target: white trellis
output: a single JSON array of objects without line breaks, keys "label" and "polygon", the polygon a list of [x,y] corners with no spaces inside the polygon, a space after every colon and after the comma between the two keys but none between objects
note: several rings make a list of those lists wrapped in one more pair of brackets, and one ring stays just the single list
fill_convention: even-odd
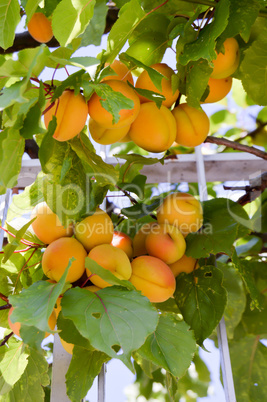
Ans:
[{"label": "white trellis", "polygon": [[[251,180],[267,169],[266,161],[251,154],[235,153],[231,153],[208,155],[202,155],[201,146],[195,148],[195,154],[178,155],[176,160],[167,160],[163,166],[144,166],[141,172],[147,176],[147,183],[167,183],[176,182],[198,182],[200,198],[202,202],[207,199],[207,193],[206,182]],[[65,402],[70,401],[66,393],[65,376],[72,356],[63,349],[57,334],[55,337],[53,359],[51,402]],[[217,330],[219,344],[222,374],[226,402],[234,402],[236,401],[225,324],[224,319],[222,319]],[[18,180],[17,187],[23,188],[33,183],[41,169],[39,160],[23,160],[22,167]],[[105,368],[104,365],[98,378],[98,402],[105,402]],[[2,196],[2,203],[1,218],[3,226],[6,219],[8,207],[10,203],[11,195],[11,190],[8,190],[5,196]],[[106,163],[117,164],[118,160],[114,158],[105,158]],[[0,232],[0,248],[2,248],[4,232]]]}]

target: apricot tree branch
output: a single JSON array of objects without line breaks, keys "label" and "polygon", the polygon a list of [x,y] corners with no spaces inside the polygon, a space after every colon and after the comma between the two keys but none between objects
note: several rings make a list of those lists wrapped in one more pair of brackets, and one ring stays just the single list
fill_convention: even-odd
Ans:
[{"label": "apricot tree branch", "polygon": [[13,335],[13,330],[12,332],[5,336],[0,344],[0,346],[4,346],[12,335]]},{"label": "apricot tree branch", "polygon": [[225,138],[217,137],[210,136],[206,138],[205,143],[211,143],[219,145],[222,145],[226,147],[229,147],[233,149],[253,154],[256,156],[261,158],[267,160],[267,153],[256,148],[241,144],[234,141],[231,141]]}]

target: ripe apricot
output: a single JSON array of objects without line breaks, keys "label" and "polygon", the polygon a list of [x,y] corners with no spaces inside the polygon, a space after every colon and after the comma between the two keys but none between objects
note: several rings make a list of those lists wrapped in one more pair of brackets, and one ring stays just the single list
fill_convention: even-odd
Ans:
[{"label": "ripe apricot", "polygon": [[28,23],[28,30],[31,36],[37,41],[41,43],[46,43],[50,41],[53,37],[53,34],[51,22],[43,13],[39,12],[33,14],[33,15]]},{"label": "ripe apricot", "polygon": [[34,232],[39,239],[45,244],[49,244],[59,238],[64,237],[72,236],[73,232],[72,224],[67,229],[62,225],[57,215],[54,213],[52,211],[46,203],[47,202],[42,202],[37,204],[33,210],[31,215],[31,219],[36,218],[31,225]]},{"label": "ripe apricot", "polygon": [[[167,98],[161,103],[168,108],[171,107],[173,103],[177,100],[179,93],[177,89],[174,93],[172,89],[171,76],[175,73],[167,64],[163,63],[157,63],[149,66],[154,69],[160,73],[164,76],[161,82],[162,87],[161,91],[155,86],[148,74],[146,70],[141,73],[136,82],[136,88],[146,89],[154,92],[159,93]],[[149,100],[143,96],[138,94],[141,103],[148,102]]]},{"label": "ripe apricot", "polygon": [[168,223],[177,226],[185,237],[188,233],[199,231],[197,230],[202,226],[203,222],[203,216],[202,207],[200,203],[193,195],[186,193],[176,192],[165,197],[164,201],[160,206],[157,211],[157,218],[159,223]]},{"label": "ripe apricot", "polygon": [[198,268],[199,266],[197,262],[197,260],[192,257],[189,257],[184,254],[180,259],[175,262],[171,264],[169,264],[169,266],[173,273],[176,278],[181,272],[189,273]]},{"label": "ripe apricot", "polygon": [[94,285],[90,285],[83,288],[88,290],[89,290],[89,291],[94,293],[101,289],[100,287]]},{"label": "ripe apricot", "polygon": [[[88,257],[92,259],[105,269],[110,271],[119,279],[123,280],[127,280],[130,278],[132,271],[130,262],[128,257],[126,253],[122,250],[109,244],[102,244],[95,247],[89,252]],[[91,273],[90,269],[86,268],[87,274],[93,284],[101,288],[103,288],[111,285],[99,276]]]},{"label": "ripe apricot", "polygon": [[151,221],[153,222],[146,223],[138,230],[133,239],[133,256],[135,257],[143,255],[148,254],[146,247],[145,241],[148,234],[152,232],[153,234],[153,228],[157,229],[158,223],[155,221]]},{"label": "ripe apricot", "polygon": [[109,129],[102,126],[97,123],[91,118],[89,120],[89,130],[92,137],[94,141],[102,145],[108,145],[121,141],[127,134],[130,128],[130,124],[122,127]]},{"label": "ripe apricot", "polygon": [[75,227],[75,236],[88,252],[93,248],[98,245],[103,244],[110,244],[112,240],[114,229],[112,221],[108,214],[101,209],[97,208],[94,214],[83,219],[82,221],[77,223]]},{"label": "ripe apricot", "polygon": [[62,346],[66,352],[72,355],[73,353],[74,344],[69,343],[65,341],[61,338],[59,336]]},{"label": "ripe apricot", "polygon": [[223,52],[217,53],[217,59],[212,60],[213,66],[213,71],[211,77],[216,79],[220,79],[228,77],[234,73],[238,67],[239,63],[240,55],[238,41],[234,38],[227,38],[223,44]]},{"label": "ripe apricot", "polygon": [[[88,113],[87,105],[83,96],[80,94],[75,95],[73,90],[65,90],[61,96],[57,99],[54,104],[50,109],[45,112],[44,117],[44,122],[47,129],[50,122],[55,115],[57,119],[57,125],[53,137],[54,138],[59,141],[65,141],[69,140],[79,134],[83,128],[86,122]],[[49,104],[47,104],[46,109],[48,108]]]},{"label": "ripe apricot", "polygon": [[62,276],[68,265],[71,258],[74,258],[69,269],[66,280],[67,281],[72,283],[79,279],[85,271],[85,258],[87,254],[84,248],[80,242],[74,238],[64,237],[59,239],[58,239],[51,243],[49,245],[44,252],[42,260],[42,268],[45,275],[49,278],[58,282]]},{"label": "ripe apricot", "polygon": [[123,250],[127,255],[130,260],[133,256],[133,247],[131,238],[126,234],[122,232],[116,231],[114,231],[114,232],[111,244],[113,246]]},{"label": "ripe apricot", "polygon": [[154,102],[148,102],[141,105],[139,114],[131,126],[129,133],[131,140],[135,142],[135,144],[148,151],[157,153],[166,151],[171,146],[175,139],[176,135],[176,126],[174,117],[169,109],[162,105],[159,110]]},{"label": "ripe apricot", "polygon": [[149,255],[159,258],[167,264],[173,263],[182,257],[185,253],[186,245],[184,237],[177,227],[169,224],[158,224],[157,227],[153,227],[153,231],[150,232],[147,236],[145,242],[146,249]]},{"label": "ripe apricot", "polygon": [[207,97],[203,102],[204,103],[212,103],[217,102],[224,98],[230,91],[232,86],[232,77],[229,77],[221,79],[216,79],[210,78],[208,82],[209,89],[209,93]]},{"label": "ripe apricot", "polygon": [[210,126],[209,118],[203,110],[199,110],[189,106],[187,103],[183,103],[173,108],[172,113],[176,122],[176,137],[175,141],[179,144],[188,147],[194,147],[201,144],[205,140],[208,135]]},{"label": "ripe apricot", "polygon": [[[110,64],[110,68],[118,75],[111,75],[107,76],[102,79],[102,82],[109,80],[120,80],[125,82],[129,81],[132,85],[134,85],[134,81],[131,73],[127,66],[122,62],[120,60],[116,60],[116,59]],[[108,64],[104,65],[107,66]]]},{"label": "ripe apricot", "polygon": [[134,121],[138,114],[140,109],[140,102],[138,97],[135,91],[125,82],[113,79],[106,81],[100,85],[109,85],[114,91],[123,94],[127,98],[133,101],[134,105],[132,109],[121,109],[119,113],[119,121],[114,124],[112,114],[109,112],[102,106],[101,101],[105,101],[105,99],[100,97],[95,92],[88,101],[88,110],[90,117],[94,120],[100,125],[104,127],[109,129],[122,127],[130,124]]},{"label": "ripe apricot", "polygon": [[151,256],[139,256],[132,261],[132,274],[130,280],[137,290],[140,290],[142,294],[148,298],[152,302],[156,303],[165,301],[172,296],[175,290],[176,285],[175,278],[171,270],[167,264],[161,260],[155,257]]}]

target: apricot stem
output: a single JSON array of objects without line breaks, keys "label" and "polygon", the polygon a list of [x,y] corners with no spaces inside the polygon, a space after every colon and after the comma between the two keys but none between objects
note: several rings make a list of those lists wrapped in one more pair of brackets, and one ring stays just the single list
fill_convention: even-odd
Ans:
[{"label": "apricot stem", "polygon": [[7,303],[6,305],[0,306],[0,310],[10,309],[12,306],[11,304]]},{"label": "apricot stem", "polygon": [[4,295],[1,293],[0,292],[0,297],[3,301],[8,302],[8,297]]},{"label": "apricot stem", "polygon": [[14,290],[16,290],[16,287],[20,276],[22,272],[27,265],[30,260],[33,256],[34,254],[37,250],[37,248],[34,248],[30,256],[24,264],[20,270],[16,279],[15,286],[14,285]]},{"label": "apricot stem", "polygon": [[[36,247],[40,247],[43,245],[36,243],[32,242],[25,239],[21,239],[20,242],[25,245],[27,246]],[[0,225],[0,229],[4,230],[4,231],[10,235],[15,238],[16,237],[13,233],[6,229],[1,226]]]},{"label": "apricot stem", "polygon": [[4,337],[2,343],[1,341],[0,346],[4,346],[12,335],[13,335],[13,330],[12,332]]},{"label": "apricot stem", "polygon": [[168,3],[169,0],[167,0],[161,4],[153,9],[149,12],[146,14],[148,15],[155,11],[163,6]]}]

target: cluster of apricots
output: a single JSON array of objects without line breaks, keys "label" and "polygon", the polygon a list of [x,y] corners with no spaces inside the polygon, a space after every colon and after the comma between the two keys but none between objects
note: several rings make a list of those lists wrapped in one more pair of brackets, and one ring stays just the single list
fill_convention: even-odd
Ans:
[{"label": "cluster of apricots", "polygon": [[[186,245],[185,238],[188,233],[198,231],[203,222],[202,208],[200,202],[193,196],[187,193],[176,192],[164,198],[163,202],[157,211],[157,219],[152,222],[144,224],[137,232],[132,240],[127,234],[115,230],[111,219],[107,213],[98,207],[93,214],[74,224],[70,224],[67,228],[62,225],[58,217],[48,206],[45,202],[39,203],[34,209],[30,218],[36,218],[32,223],[32,229],[39,239],[45,246],[42,258],[42,269],[48,281],[58,282],[69,264],[69,269],[66,280],[76,286],[80,286],[94,292],[111,285],[98,275],[91,272],[89,268],[85,268],[85,260],[87,256],[122,280],[128,280],[145,296],[153,303],[163,302],[172,297],[176,287],[175,277],[181,272],[190,272],[197,267],[197,261],[185,255]],[[60,297],[48,323],[51,329],[55,328],[57,316],[60,310]],[[12,323],[9,318],[10,326],[14,333],[19,336],[20,322]]]},{"label": "cluster of apricots", "polygon": [[[208,115],[201,109],[193,108],[186,103],[176,104],[179,94],[179,90],[173,91],[172,86],[172,78],[175,72],[166,64],[162,62],[149,66],[162,74],[161,91],[155,86],[145,69],[137,79],[134,87],[134,81],[131,72],[123,62],[116,60],[110,66],[116,75],[106,76],[100,84],[110,86],[114,91],[122,94],[133,102],[133,107],[129,109],[120,109],[119,118],[115,123],[111,113],[103,107],[103,102],[107,100],[102,98],[95,91],[87,103],[81,94],[75,95],[73,91],[67,90],[55,102],[44,115],[44,121],[47,128],[53,116],[57,116],[57,126],[53,137],[60,141],[64,141],[74,137],[79,133],[86,123],[88,112],[90,117],[89,122],[89,130],[94,141],[103,145],[131,141],[147,151],[157,153],[167,151],[174,143],[188,147],[194,147],[201,144],[207,137],[210,125]],[[238,42],[233,38],[228,38],[224,43],[224,53],[217,53],[217,58],[212,61],[214,67],[208,83],[209,93],[203,103],[217,102],[226,96],[232,87],[232,76],[239,64],[239,49]],[[134,88],[151,91],[155,93],[159,93],[166,98],[159,109],[155,102],[138,93]]]}]

